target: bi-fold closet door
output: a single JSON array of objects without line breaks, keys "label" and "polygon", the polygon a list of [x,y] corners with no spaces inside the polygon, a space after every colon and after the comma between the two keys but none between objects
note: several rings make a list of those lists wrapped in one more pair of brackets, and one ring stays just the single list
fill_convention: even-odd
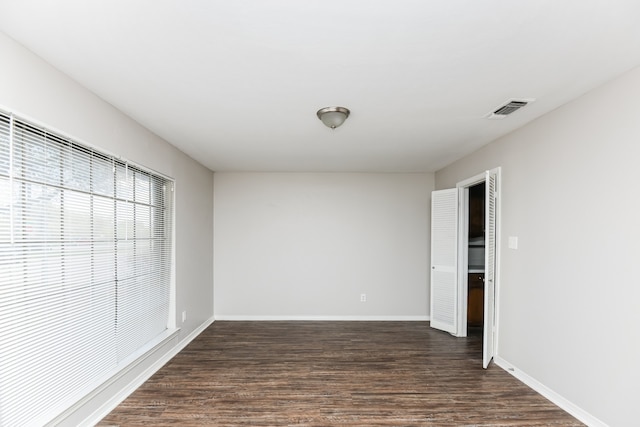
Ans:
[{"label": "bi-fold closet door", "polygon": [[457,268],[458,253],[457,249],[458,237],[458,189],[446,189],[432,192],[431,225],[431,288],[430,309],[431,327],[448,332],[452,334],[457,334],[457,317],[458,295]]},{"label": "bi-fold closet door", "polygon": [[[459,259],[467,259],[458,252],[467,249],[460,246],[459,229],[461,209],[459,203],[460,188],[432,191],[431,226],[431,292],[430,305],[431,327],[448,332],[454,335],[461,335],[460,330],[458,310],[467,304],[460,301],[461,295],[459,283]],[[486,191],[485,214],[485,274],[484,307],[483,350],[483,367],[487,367],[494,355],[495,347],[495,289],[497,195],[498,169],[485,172]]]}]

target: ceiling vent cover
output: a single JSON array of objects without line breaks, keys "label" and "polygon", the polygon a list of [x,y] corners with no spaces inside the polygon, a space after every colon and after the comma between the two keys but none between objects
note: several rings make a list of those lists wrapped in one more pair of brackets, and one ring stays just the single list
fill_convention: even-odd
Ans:
[{"label": "ceiling vent cover", "polygon": [[504,103],[494,111],[486,116],[486,118],[493,119],[502,119],[513,113],[518,110],[525,106],[529,103],[534,101],[536,99],[511,99]]}]

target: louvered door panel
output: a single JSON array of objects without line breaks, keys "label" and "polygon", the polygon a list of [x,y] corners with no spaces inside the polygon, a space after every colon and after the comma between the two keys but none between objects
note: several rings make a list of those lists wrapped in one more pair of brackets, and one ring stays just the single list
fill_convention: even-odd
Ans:
[{"label": "louvered door panel", "polygon": [[431,231],[432,242],[431,249],[431,327],[455,334],[457,326],[456,302],[457,292],[457,210],[458,206],[457,195],[457,189],[449,189],[432,192]]},{"label": "louvered door panel", "polygon": [[485,227],[485,279],[484,302],[483,354],[483,367],[487,368],[494,355],[495,315],[495,263],[496,241],[496,205],[497,199],[496,194],[497,176],[495,172],[491,171],[487,171],[486,176],[486,180]]}]

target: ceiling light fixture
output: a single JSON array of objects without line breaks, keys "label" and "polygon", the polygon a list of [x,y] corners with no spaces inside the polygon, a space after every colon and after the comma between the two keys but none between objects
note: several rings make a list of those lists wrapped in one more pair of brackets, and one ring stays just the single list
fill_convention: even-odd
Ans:
[{"label": "ceiling light fixture", "polygon": [[317,111],[317,115],[320,120],[328,127],[334,129],[342,125],[347,118],[350,114],[350,110],[344,107],[326,107]]}]

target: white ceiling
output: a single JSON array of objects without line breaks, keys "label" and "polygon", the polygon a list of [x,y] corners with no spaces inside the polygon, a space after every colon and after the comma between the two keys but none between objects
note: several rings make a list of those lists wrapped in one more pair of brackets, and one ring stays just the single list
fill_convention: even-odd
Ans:
[{"label": "white ceiling", "polygon": [[[215,171],[434,171],[640,64],[640,0],[334,0],[312,1],[288,0],[0,0],[0,30],[19,42],[157,134]],[[344,125],[333,131],[323,125],[314,114],[320,107],[342,105],[353,111]],[[510,98],[537,98],[535,102],[501,121],[482,118]]]}]

